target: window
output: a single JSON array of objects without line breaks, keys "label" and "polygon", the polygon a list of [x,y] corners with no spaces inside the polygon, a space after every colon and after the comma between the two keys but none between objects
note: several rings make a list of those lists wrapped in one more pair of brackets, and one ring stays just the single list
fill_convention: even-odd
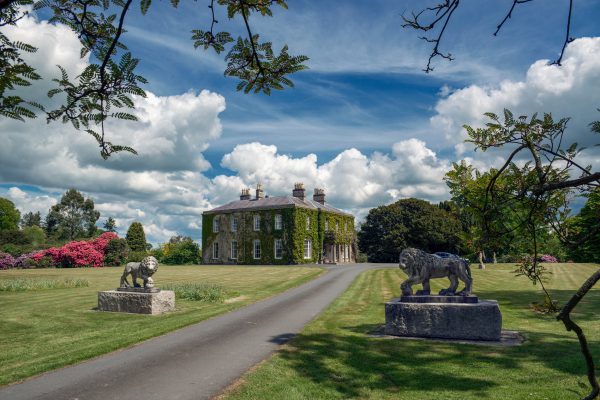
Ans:
[{"label": "window", "polygon": [[328,231],[329,229],[329,223],[328,219],[325,219],[325,231]]},{"label": "window", "polygon": [[232,232],[236,232],[237,230],[238,221],[237,217],[232,217],[231,220],[231,230]]},{"label": "window", "polygon": [[348,221],[345,222],[345,226],[344,230],[347,231],[348,231]]},{"label": "window", "polygon": [[215,217],[213,220],[213,232],[219,232],[220,228],[220,221],[218,217]]},{"label": "window", "polygon": [[274,246],[274,255],[275,259],[282,259],[283,253],[283,248],[282,239],[275,239]]},{"label": "window", "polygon": [[305,239],[304,242],[304,259],[308,259],[312,258],[312,245],[311,240]]},{"label": "window", "polygon": [[212,248],[212,258],[214,259],[218,259],[219,257],[219,246],[218,242],[214,242]]},{"label": "window", "polygon": [[339,225],[338,221],[336,221],[335,226],[335,231],[337,232],[339,229]]},{"label": "window", "polygon": [[310,216],[307,216],[306,219],[306,230],[310,230]]},{"label": "window", "polygon": [[231,242],[231,247],[230,258],[235,260],[236,259],[238,258],[238,244],[235,240]]},{"label": "window", "polygon": [[253,219],[253,223],[254,231],[259,231],[260,229],[260,215],[254,215]]},{"label": "window", "polygon": [[281,230],[282,228],[282,215],[280,214],[276,214],[275,217],[275,230]]},{"label": "window", "polygon": [[254,259],[260,259],[261,257],[261,245],[260,240],[256,239],[258,240],[254,240],[253,247],[253,255]]}]

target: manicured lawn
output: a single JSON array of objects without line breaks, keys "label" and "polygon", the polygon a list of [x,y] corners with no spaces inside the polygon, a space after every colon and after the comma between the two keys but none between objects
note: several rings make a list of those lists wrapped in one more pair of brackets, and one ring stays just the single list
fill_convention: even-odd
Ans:
[{"label": "manicured lawn", "polygon": [[[578,399],[589,393],[584,366],[575,335],[566,331],[552,316],[536,314],[529,309],[529,303],[542,299],[539,290],[522,277],[516,278],[511,272],[514,267],[509,264],[489,265],[487,270],[474,270],[475,292],[482,298],[498,300],[503,314],[503,329],[520,331],[527,338],[523,346],[505,347],[442,343],[438,342],[372,338],[365,335],[384,323],[384,302],[399,295],[399,285],[406,275],[397,270],[373,270],[361,274],[351,287],[297,337],[273,357],[248,375],[224,396],[228,399],[424,399]],[[591,264],[559,264],[551,266],[550,289],[560,302],[564,303],[586,278],[600,266]],[[597,363],[600,364],[600,289],[596,288],[579,305],[573,317],[585,330]],[[436,280],[436,290],[446,284],[447,280]]]},{"label": "manicured lawn", "polygon": [[154,278],[158,288],[163,284],[190,283],[207,283],[221,286],[231,298],[219,303],[211,303],[177,299],[177,311],[159,316],[151,316],[100,312],[92,310],[97,304],[97,291],[117,288],[122,268],[23,270],[0,271],[0,280],[21,278],[45,281],[62,281],[66,278],[87,280],[90,286],[73,288],[36,290],[16,292],[0,291],[0,385],[10,383],[35,374],[70,364],[121,348],[243,306],[291,288],[314,278],[322,273],[323,269],[299,267],[169,266],[161,266]]}]

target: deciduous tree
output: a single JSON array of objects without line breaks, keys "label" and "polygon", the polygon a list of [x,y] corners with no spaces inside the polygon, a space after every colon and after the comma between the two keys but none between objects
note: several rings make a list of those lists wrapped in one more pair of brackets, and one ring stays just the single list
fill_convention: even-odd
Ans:
[{"label": "deciduous tree", "polygon": [[5,198],[0,198],[0,230],[14,230],[18,229],[18,227],[21,215],[19,210],[15,206],[13,202]]},{"label": "deciduous tree", "polygon": [[94,233],[96,229],[95,225],[101,214],[94,209],[94,202],[89,198],[86,199],[82,194],[75,189],[69,189],[61,198],[58,204],[51,207],[46,219],[46,231],[48,235],[53,235],[60,238],[72,240],[79,237],[91,237]]},{"label": "deciduous tree", "polygon": [[457,218],[452,214],[423,200],[413,198],[400,200],[392,204],[371,209],[358,234],[358,242],[360,251],[367,254],[369,261],[376,262],[397,262],[399,255],[403,248],[414,247],[430,252],[444,251],[458,252],[460,248],[460,241],[461,225]]}]

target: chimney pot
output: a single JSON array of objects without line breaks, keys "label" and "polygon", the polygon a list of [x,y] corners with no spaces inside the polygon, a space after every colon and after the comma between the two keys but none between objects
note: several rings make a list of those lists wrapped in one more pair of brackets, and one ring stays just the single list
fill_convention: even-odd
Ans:
[{"label": "chimney pot", "polygon": [[325,204],[325,193],[324,189],[320,188],[316,188],[314,189],[313,200],[316,202],[323,204]]},{"label": "chimney pot", "polygon": [[248,188],[242,188],[240,198],[240,200],[250,200],[250,189]]},{"label": "chimney pot", "polygon": [[296,197],[302,200],[304,200],[305,196],[305,191],[304,184],[302,183],[295,183],[294,188],[292,193],[294,198],[295,197]]},{"label": "chimney pot", "polygon": [[256,186],[256,198],[257,200],[263,198],[264,198],[264,192],[262,188],[262,184],[258,183]]}]

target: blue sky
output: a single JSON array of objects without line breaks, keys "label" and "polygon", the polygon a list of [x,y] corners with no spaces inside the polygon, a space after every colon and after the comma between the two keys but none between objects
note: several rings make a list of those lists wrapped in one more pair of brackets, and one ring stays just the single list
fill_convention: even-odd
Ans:
[{"label": "blue sky", "polygon": [[[568,2],[538,0],[518,6],[513,16],[496,38],[492,34],[513,1],[464,0],[451,24],[441,48],[457,57],[452,63],[437,58],[434,73],[423,73],[430,47],[411,31],[401,28],[401,14],[431,1],[290,1],[288,11],[276,9],[274,18],[252,17],[253,29],[279,48],[287,42],[291,53],[309,55],[308,69],[291,77],[297,87],[267,96],[236,92],[236,79],[223,77],[224,61],[214,53],[192,48],[191,29],[205,29],[210,21],[206,1],[184,2],[175,10],[166,2],[154,2],[145,17],[136,9],[128,18],[125,41],[135,56],[141,59],[139,72],[148,79],[149,100],[138,102],[142,124],[110,126],[115,137],[140,150],[140,157],[118,156],[106,163],[99,158],[89,138],[62,125],[0,123],[0,133],[8,143],[1,152],[0,195],[11,198],[23,211],[45,210],[69,187],[77,187],[95,200],[104,218],[115,216],[122,232],[134,219],[141,220],[154,244],[178,232],[199,239],[202,211],[235,199],[240,188],[261,181],[269,194],[286,194],[298,179],[310,186],[325,186],[332,205],[352,211],[360,221],[371,207],[412,196],[438,201],[449,197],[441,177],[453,162],[464,158],[483,168],[494,164],[500,155],[473,154],[463,143],[462,123],[481,124],[481,113],[517,107],[517,112],[552,111],[572,116],[573,139],[590,141],[586,125],[597,117],[600,45],[595,38],[571,44],[564,69],[550,68],[541,60],[556,59],[562,45]],[[64,63],[76,73],[86,61],[78,59],[77,41],[65,27],[45,25],[43,13],[8,33],[41,48],[30,60],[50,79],[57,71],[48,60]],[[594,1],[576,0],[571,36],[594,38],[598,33],[600,6]],[[219,9],[219,28],[238,33],[242,27],[239,20],[228,21]],[[32,88],[28,94],[41,97],[51,83],[47,78],[37,93]],[[595,162],[600,156],[591,150],[582,156]]]}]

